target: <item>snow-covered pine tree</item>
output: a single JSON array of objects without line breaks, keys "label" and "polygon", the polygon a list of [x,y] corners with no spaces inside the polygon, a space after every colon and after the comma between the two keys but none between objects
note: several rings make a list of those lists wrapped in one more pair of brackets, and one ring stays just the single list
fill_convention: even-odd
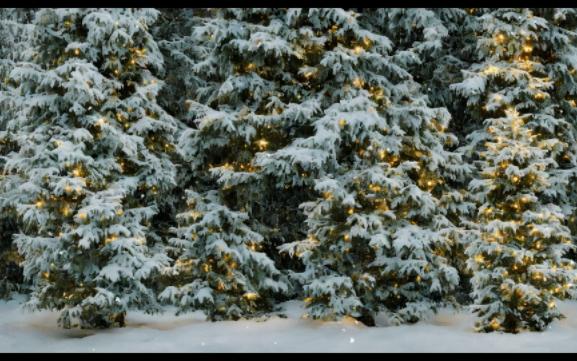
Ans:
[{"label": "snow-covered pine tree", "polygon": [[479,205],[473,231],[477,238],[466,249],[469,266],[475,273],[472,279],[474,306],[480,318],[477,324],[478,330],[516,332],[521,329],[542,330],[555,319],[562,317],[555,303],[574,291],[572,284],[576,276],[573,262],[564,257],[572,247],[570,230],[566,225],[573,206],[567,200],[569,182],[575,175],[575,131],[565,118],[561,108],[551,95],[555,92],[551,69],[558,49],[551,40],[557,37],[551,34],[554,26],[528,9],[501,9],[482,12],[478,17],[477,44],[479,61],[464,72],[465,80],[452,87],[467,100],[470,114],[485,120],[484,128],[472,134],[467,147],[469,157],[477,158],[478,178],[470,182],[470,191]]},{"label": "snow-covered pine tree", "polygon": [[299,26],[315,46],[305,47],[309,76],[316,86],[323,112],[314,122],[314,135],[297,141],[285,150],[287,154],[297,151],[315,156],[299,160],[317,178],[315,189],[321,197],[302,205],[307,215],[308,239],[282,246],[282,250],[302,258],[306,266],[305,272],[297,276],[303,280],[308,310],[313,318],[337,318],[344,315],[357,317],[372,324],[378,312],[383,311],[391,323],[411,322],[427,316],[439,304],[450,299],[450,294],[458,283],[457,271],[446,260],[452,246],[450,236],[455,226],[446,216],[448,208],[445,203],[455,205],[462,200],[462,195],[449,191],[448,182],[460,180],[469,168],[461,162],[458,155],[444,149],[457,139],[445,131],[451,117],[445,109],[428,107],[426,97],[406,69],[419,61],[418,55],[411,50],[395,51],[389,38],[367,30],[367,19],[357,13],[340,9],[311,9],[306,15],[307,22]]},{"label": "snow-covered pine tree", "polygon": [[[461,69],[468,68],[471,60],[471,41],[467,34],[470,30],[468,13],[465,9],[453,8],[401,8],[393,9],[379,8],[363,10],[364,15],[372,31],[385,35],[394,43],[397,51],[415,52],[418,56],[418,60],[406,65],[406,69],[421,86],[421,90],[428,98],[430,107],[445,107],[450,113],[457,116],[452,117],[448,130],[461,140],[447,145],[446,149],[456,151],[459,143],[462,143],[469,129],[479,129],[463,115],[466,105],[465,101],[449,89],[449,85],[462,81]],[[464,248],[469,238],[463,220],[469,219],[474,207],[465,190],[473,172],[468,172],[469,176],[460,178],[460,182],[450,182],[448,185],[452,192],[461,192],[462,196],[455,193],[455,203],[451,202],[447,216],[456,226],[451,236],[454,248],[448,258],[449,262],[459,271],[460,285],[458,294],[459,300],[464,301],[468,298],[470,273],[467,269]]]},{"label": "snow-covered pine tree", "polygon": [[24,200],[16,207],[23,227],[16,240],[20,252],[25,256],[24,273],[34,284],[34,292],[27,306],[32,309],[62,309],[58,323],[64,327],[107,327],[123,324],[125,312],[134,306],[151,313],[159,308],[154,294],[146,282],[159,268],[167,265],[167,257],[147,239],[150,220],[157,212],[156,201],[173,186],[175,169],[166,153],[173,151],[172,136],[175,121],[154,101],[162,83],[153,75],[162,65],[162,56],[147,29],[159,12],[149,9],[42,9],[36,13],[33,43],[34,61],[18,63],[8,75],[20,97],[15,117],[8,122],[7,129],[13,133],[19,150],[6,156],[5,173],[18,175],[25,180],[16,190]]},{"label": "snow-covered pine tree", "polygon": [[[554,85],[549,91],[551,102],[557,104],[559,114],[572,125],[573,129],[577,129],[577,44],[577,35],[575,31],[577,27],[577,10],[572,8],[538,8],[530,10],[533,15],[547,20],[547,28],[539,32],[539,43],[547,52],[546,61],[542,61],[544,71]],[[568,201],[560,204],[569,215],[568,224],[573,238],[573,242],[577,244],[577,183],[574,177],[569,183]],[[577,144],[567,143],[573,148],[564,159],[565,163],[562,167],[567,168],[575,165],[577,153],[575,149]],[[574,250],[568,255],[572,260],[577,260],[577,256]]]},{"label": "snow-covered pine tree", "polygon": [[312,176],[299,164],[301,157],[313,157],[312,153],[305,154],[287,153],[284,149],[297,138],[310,135],[312,119],[319,113],[317,84],[312,83],[304,47],[315,46],[307,39],[301,39],[304,30],[299,27],[308,20],[297,10],[275,9],[226,9],[204,16],[202,22],[194,28],[194,38],[201,43],[196,48],[200,55],[191,70],[199,79],[193,102],[189,102],[189,117],[196,120],[197,124],[181,138],[181,146],[192,167],[198,174],[197,180],[212,187],[216,178],[226,205],[235,210],[247,212],[250,217],[250,226],[264,237],[263,249],[279,266],[294,267],[290,259],[278,255],[276,246],[303,237],[301,226],[304,217],[297,206],[311,197]]},{"label": "snow-covered pine tree", "polygon": [[[190,189],[212,199],[205,203],[211,207],[228,207],[222,211],[244,220],[256,237],[251,243],[240,242],[246,254],[254,253],[250,248],[252,243],[259,243],[258,250],[283,266],[292,267],[290,259],[282,260],[275,246],[302,237],[301,223],[304,218],[297,205],[310,197],[311,176],[298,163],[302,157],[299,153],[286,153],[284,148],[295,139],[311,133],[310,122],[318,111],[316,86],[311,83],[302,46],[313,46],[307,39],[305,44],[299,43],[300,22],[306,22],[306,15],[284,9],[225,9],[200,12],[195,19],[182,19],[192,32],[181,36],[174,36],[161,43],[173,63],[185,64],[176,68],[172,78],[192,87],[190,93],[182,92],[177,85],[174,90],[177,98],[192,97],[187,103],[188,112],[185,116],[193,121],[192,127],[182,135],[179,147],[194,176],[190,183]],[[266,278],[255,280],[253,288],[265,306],[266,294],[271,288],[286,293],[288,287],[280,281],[271,286],[266,279],[275,274],[264,258],[258,262],[252,262],[249,269],[239,268],[238,272],[245,272],[247,279],[255,279],[248,273],[254,273]],[[256,311],[253,306],[242,311],[247,315]],[[221,200],[217,201],[212,190],[218,190]],[[315,155],[306,149],[308,160]],[[195,222],[182,225],[187,227]]]},{"label": "snow-covered pine tree", "polygon": [[[0,169],[3,169],[4,159],[2,157],[15,149],[15,144],[12,140],[10,132],[6,131],[7,122],[12,118],[13,112],[12,100],[14,96],[11,90],[8,74],[14,66],[15,62],[26,58],[29,54],[27,39],[31,29],[30,24],[34,9],[15,9],[5,8],[0,10]],[[14,187],[19,182],[19,177],[5,176],[0,170],[0,230],[0,297],[8,296],[12,291],[21,290],[22,270],[20,266],[21,259],[12,240],[12,235],[17,232],[15,205],[18,204],[17,200],[8,198],[9,189]]]},{"label": "snow-covered pine tree", "polygon": [[211,191],[201,194],[188,190],[187,195],[190,209],[178,215],[179,226],[173,230],[177,237],[170,240],[171,244],[180,251],[180,256],[173,268],[177,285],[167,287],[159,296],[162,301],[178,306],[178,313],[194,310],[203,310],[210,320],[234,319],[261,314],[265,311],[270,311],[275,303],[274,295],[286,291],[286,284],[278,280],[280,274],[273,262],[265,253],[261,252],[263,237],[246,225],[248,218],[246,213],[234,211],[222,204],[218,191]]}]

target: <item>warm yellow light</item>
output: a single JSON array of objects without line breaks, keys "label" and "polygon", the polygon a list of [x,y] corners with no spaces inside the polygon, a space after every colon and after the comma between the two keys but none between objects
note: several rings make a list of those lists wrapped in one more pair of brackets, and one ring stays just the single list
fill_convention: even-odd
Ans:
[{"label": "warm yellow light", "polygon": [[74,51],[74,53],[76,56],[80,55],[80,51],[77,47]]},{"label": "warm yellow light", "polygon": [[85,221],[87,218],[87,214],[83,212],[79,212],[81,213],[78,213],[78,217],[81,221]]},{"label": "warm yellow light", "polygon": [[35,205],[36,205],[37,208],[43,208],[45,204],[46,203],[42,200],[38,200]]},{"label": "warm yellow light", "polygon": [[483,263],[484,262],[484,258],[482,254],[476,254],[474,258],[475,262],[479,263]]},{"label": "warm yellow light", "polygon": [[268,141],[264,139],[260,139],[255,142],[256,143],[260,151],[266,150],[269,144],[269,142]]},{"label": "warm yellow light", "polygon": [[64,205],[61,209],[61,213],[65,216],[68,216],[70,213],[70,207],[68,205]]},{"label": "warm yellow light", "polygon": [[484,74],[489,75],[494,75],[499,73],[500,68],[496,67],[498,66],[490,65],[483,71]]},{"label": "warm yellow light", "polygon": [[349,234],[345,234],[343,237],[343,238],[345,242],[349,242],[350,240],[350,236]]},{"label": "warm yellow light", "polygon": [[523,51],[527,53],[528,53],[532,52],[533,48],[531,45],[524,45],[523,47]]},{"label": "warm yellow light", "polygon": [[115,214],[118,216],[122,216],[124,212],[123,213],[123,209],[120,209],[116,210]]},{"label": "warm yellow light", "polygon": [[345,127],[347,123],[345,119],[341,119],[338,121],[339,127],[343,128]]},{"label": "warm yellow light", "polygon": [[82,174],[82,169],[79,167],[75,167],[77,168],[74,168],[73,172],[72,172],[75,177],[80,177]]},{"label": "warm yellow light", "polygon": [[250,300],[255,300],[259,298],[259,295],[257,293],[253,292],[246,292],[243,296],[245,299]]},{"label": "warm yellow light", "polygon": [[348,209],[347,212],[348,215],[352,215],[354,212],[354,207],[353,209],[352,207]]},{"label": "warm yellow light", "polygon": [[118,236],[116,235],[110,235],[109,237],[105,238],[105,244],[108,244],[113,242],[118,239]]},{"label": "warm yellow light", "polygon": [[358,55],[364,51],[364,48],[360,46],[356,46],[353,50],[354,54]]},{"label": "warm yellow light", "polygon": [[96,123],[96,126],[104,126],[102,125],[106,124],[106,120],[103,118],[99,118]]},{"label": "warm yellow light", "polygon": [[490,323],[489,325],[493,330],[497,330],[500,326],[500,324],[498,320],[497,319],[493,319]]},{"label": "warm yellow light", "polygon": [[364,85],[364,80],[363,80],[360,78],[355,78],[352,83],[356,88],[362,88]]}]

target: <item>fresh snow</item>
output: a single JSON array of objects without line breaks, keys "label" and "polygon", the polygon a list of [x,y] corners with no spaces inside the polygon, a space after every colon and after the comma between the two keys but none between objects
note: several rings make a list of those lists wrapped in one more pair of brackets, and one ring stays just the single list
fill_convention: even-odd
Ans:
[{"label": "fresh snow", "polygon": [[560,303],[560,309],[568,318],[553,323],[544,333],[526,332],[518,334],[486,334],[474,332],[473,327],[475,316],[466,311],[459,312],[445,309],[432,319],[412,325],[385,327],[367,327],[351,319],[345,319],[339,322],[326,322],[303,319],[299,316],[303,313],[302,303],[294,301],[282,304],[286,318],[273,316],[265,320],[206,322],[200,313],[192,313],[178,316],[168,313],[161,315],[147,315],[140,312],[130,312],[127,318],[127,327],[121,329],[101,330],[62,330],[56,326],[57,313],[46,311],[30,313],[21,309],[17,300],[0,303],[0,352],[554,352],[577,352],[577,301]]}]

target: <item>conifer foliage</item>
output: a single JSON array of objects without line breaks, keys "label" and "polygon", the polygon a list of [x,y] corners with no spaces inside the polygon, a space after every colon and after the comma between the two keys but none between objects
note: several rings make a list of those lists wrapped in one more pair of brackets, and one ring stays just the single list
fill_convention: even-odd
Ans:
[{"label": "conifer foliage", "polygon": [[5,172],[18,175],[23,181],[13,190],[23,199],[16,209],[23,228],[14,236],[19,249],[24,256],[24,273],[35,285],[28,307],[63,310],[59,321],[62,326],[101,327],[123,323],[123,314],[130,306],[152,311],[157,309],[155,296],[146,283],[147,278],[167,262],[167,257],[146,241],[149,221],[156,213],[156,199],[173,185],[174,167],[165,154],[173,149],[172,139],[173,119],[154,101],[161,83],[151,72],[162,66],[162,58],[147,29],[158,13],[154,10],[114,9],[110,10],[44,9],[37,12],[34,19],[33,55],[31,61],[18,63],[8,75],[18,93],[15,116],[7,124],[19,149],[6,157]]},{"label": "conifer foliage", "polygon": [[369,325],[413,323],[428,317],[444,305],[470,305],[478,315],[478,331],[543,330],[561,316],[557,301],[575,297],[575,247],[577,227],[577,12],[573,9],[345,9],[341,8],[193,9],[0,9],[0,296],[29,289],[27,308],[59,310],[61,327],[104,328],[122,326],[130,309],[158,312],[173,307],[179,313],[202,310],[209,320],[234,320],[271,314],[286,300],[302,300],[310,317],[329,321],[350,315]]}]

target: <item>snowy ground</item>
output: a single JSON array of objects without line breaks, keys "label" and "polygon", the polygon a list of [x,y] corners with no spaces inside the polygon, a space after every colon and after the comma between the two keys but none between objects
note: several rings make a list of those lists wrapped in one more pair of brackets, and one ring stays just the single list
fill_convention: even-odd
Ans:
[{"label": "snowy ground", "polygon": [[324,322],[300,319],[302,303],[290,302],[285,305],[288,318],[272,317],[265,321],[205,322],[198,313],[177,317],[172,315],[152,316],[134,312],[129,314],[126,328],[102,331],[62,330],[56,326],[57,314],[49,312],[29,313],[20,310],[18,301],[0,302],[0,352],[259,352],[549,352],[577,352],[577,302],[568,302],[561,305],[563,312],[569,317],[553,324],[550,329],[542,333],[500,334],[477,334],[472,329],[474,316],[465,312],[442,311],[432,320],[408,326],[368,328],[349,319],[339,322]]}]

